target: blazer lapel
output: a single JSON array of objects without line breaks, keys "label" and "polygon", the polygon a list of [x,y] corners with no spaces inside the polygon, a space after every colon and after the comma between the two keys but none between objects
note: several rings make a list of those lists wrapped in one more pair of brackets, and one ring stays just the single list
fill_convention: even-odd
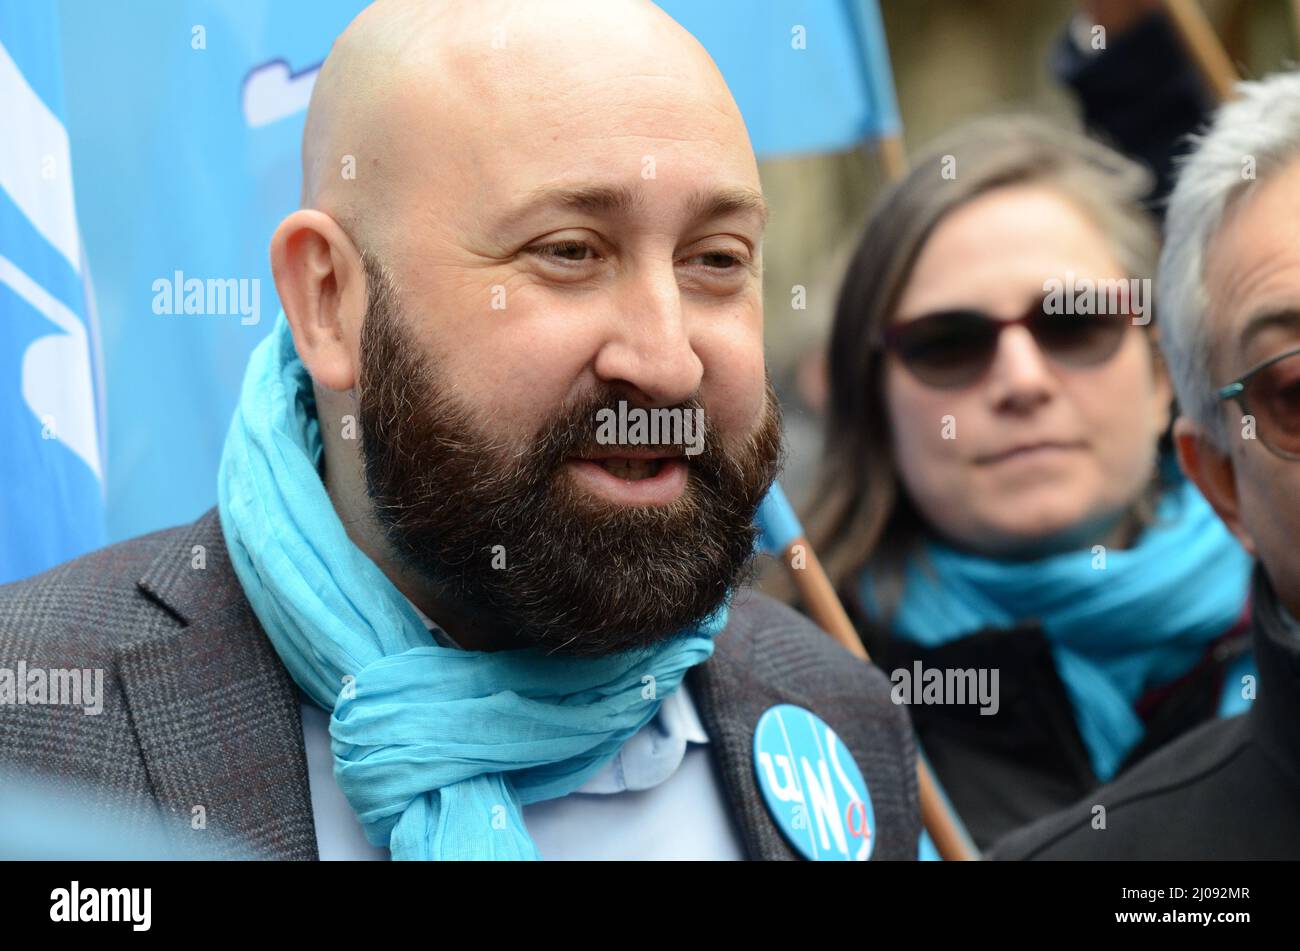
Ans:
[{"label": "blazer lapel", "polygon": [[176,622],[151,626],[152,632],[119,648],[117,655],[118,672],[153,790],[163,814],[171,819],[181,846],[208,854],[221,850],[217,840],[235,839],[235,848],[262,858],[318,859],[297,690],[247,602],[228,557],[215,507],[182,533],[170,536],[137,586]]}]

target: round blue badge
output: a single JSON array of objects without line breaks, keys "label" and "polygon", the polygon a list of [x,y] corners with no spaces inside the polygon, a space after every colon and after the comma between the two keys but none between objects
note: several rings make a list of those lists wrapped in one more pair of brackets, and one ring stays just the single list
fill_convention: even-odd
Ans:
[{"label": "round blue badge", "polygon": [[757,778],[770,814],[790,844],[810,860],[867,860],[874,850],[875,817],[866,782],[847,747],[826,723],[805,708],[783,703],[767,709],[760,718],[754,735],[754,759]]}]

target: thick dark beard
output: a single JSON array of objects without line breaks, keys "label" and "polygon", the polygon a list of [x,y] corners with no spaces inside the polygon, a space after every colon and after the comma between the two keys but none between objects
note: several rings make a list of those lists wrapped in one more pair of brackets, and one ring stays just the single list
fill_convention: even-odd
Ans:
[{"label": "thick dark beard", "polygon": [[[377,521],[404,566],[434,583],[440,595],[474,616],[514,629],[521,641],[554,653],[592,656],[646,647],[695,627],[717,608],[731,589],[749,580],[753,572],[756,509],[779,469],[782,455],[780,406],[769,379],[761,423],[736,451],[706,433],[703,451],[689,458],[689,478],[683,494],[670,505],[633,507],[603,502],[575,486],[562,460],[595,445],[596,412],[625,398],[611,388],[561,408],[524,452],[487,437],[471,413],[456,401],[404,326],[393,287],[367,255],[369,306],[362,330],[359,408],[365,480]],[[703,408],[693,400],[678,405],[685,411]]]}]

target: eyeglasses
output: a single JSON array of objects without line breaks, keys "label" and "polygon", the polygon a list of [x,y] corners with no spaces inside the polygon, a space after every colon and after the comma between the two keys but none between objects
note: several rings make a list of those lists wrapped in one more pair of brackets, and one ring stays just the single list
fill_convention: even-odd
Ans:
[{"label": "eyeglasses", "polygon": [[1025,326],[1042,352],[1054,362],[1071,368],[1099,365],[1117,354],[1130,323],[1128,314],[1048,314],[1044,298],[1018,319],[1004,320],[975,309],[958,309],[935,312],[889,327],[881,337],[881,348],[895,353],[905,367],[921,382],[938,389],[955,389],[973,385],[985,375],[994,363],[1002,331],[1014,326]]},{"label": "eyeglasses", "polygon": [[1219,401],[1235,400],[1243,414],[1255,418],[1255,436],[1274,454],[1288,460],[1300,460],[1300,347],[1277,355],[1259,364],[1234,381],[1215,391]]}]

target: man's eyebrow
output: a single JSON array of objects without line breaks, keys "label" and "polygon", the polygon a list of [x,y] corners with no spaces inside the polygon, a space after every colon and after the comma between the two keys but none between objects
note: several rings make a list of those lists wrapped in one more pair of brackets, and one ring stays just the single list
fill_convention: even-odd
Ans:
[{"label": "man's eyebrow", "polygon": [[1249,318],[1240,335],[1238,342],[1239,350],[1244,354],[1251,342],[1267,330],[1277,328],[1300,328],[1300,308],[1284,308],[1279,310],[1267,311],[1256,314]]},{"label": "man's eyebrow", "polygon": [[[641,212],[645,206],[644,193],[627,186],[607,185],[546,186],[533,189],[516,208],[505,216],[505,222],[519,221],[547,207],[569,209],[593,215]],[[706,190],[697,191],[687,200],[687,218],[694,223],[736,213],[749,213],[758,217],[760,228],[766,226],[768,207],[760,191],[746,187],[732,187],[714,191]]]},{"label": "man's eyebrow", "polygon": [[593,215],[639,211],[643,208],[643,200],[639,193],[626,186],[590,185],[566,186],[543,185],[532,190],[525,197],[506,217],[506,222],[521,220],[548,207],[569,209]]},{"label": "man's eyebrow", "polygon": [[701,191],[694,194],[688,203],[688,215],[691,221],[703,221],[738,213],[747,213],[757,216],[760,230],[765,227],[768,219],[768,206],[761,192],[747,187],[723,188],[719,191]]}]

